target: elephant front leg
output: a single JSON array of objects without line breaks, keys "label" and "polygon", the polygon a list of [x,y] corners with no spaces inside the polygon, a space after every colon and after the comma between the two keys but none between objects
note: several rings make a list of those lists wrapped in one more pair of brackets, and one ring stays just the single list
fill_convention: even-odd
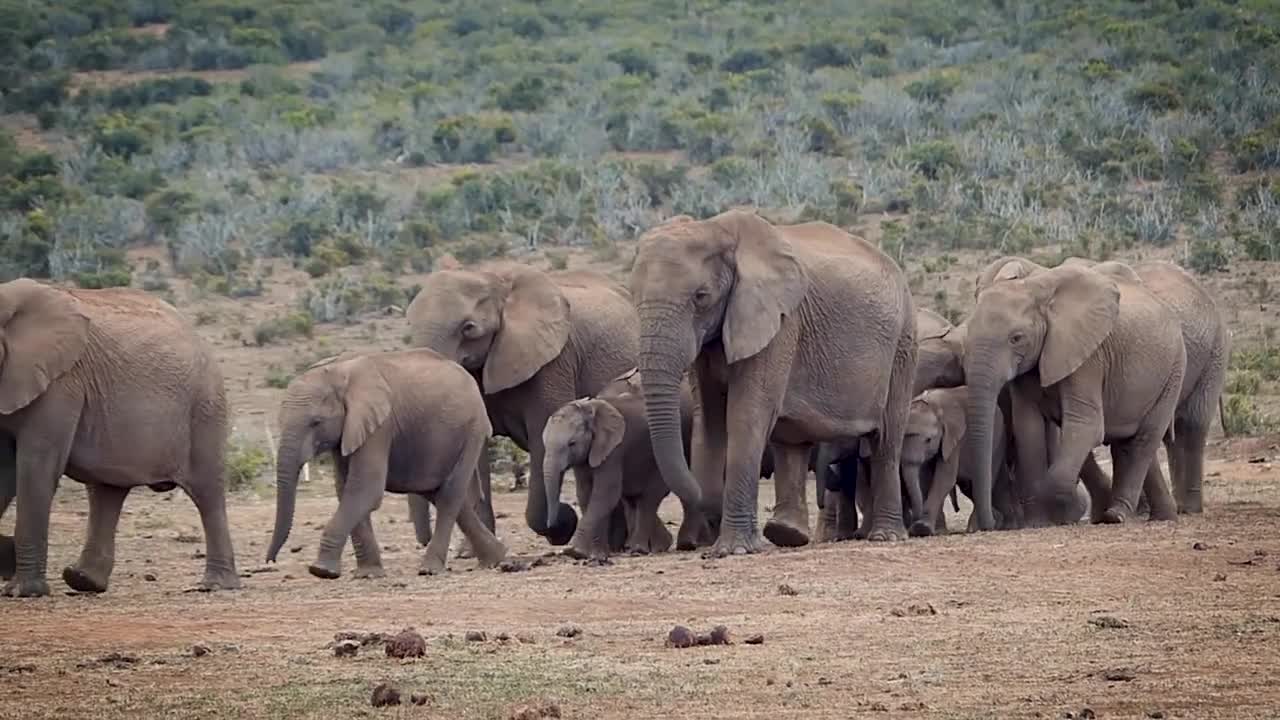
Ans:
[{"label": "elephant front leg", "polygon": [[670,548],[672,537],[658,513],[659,507],[666,494],[665,488],[661,494],[654,492],[643,494],[636,500],[634,509],[635,523],[633,530],[627,542],[627,550],[634,554],[645,554],[666,552]]},{"label": "elephant front leg", "polygon": [[[387,458],[389,440],[376,435],[369,440],[348,459],[338,508],[324,529],[316,559],[307,569],[314,576],[326,579],[335,579],[341,575],[341,555],[348,538],[352,536],[357,526],[379,507],[386,487]],[[432,539],[432,545],[438,542],[440,533],[438,528]]]},{"label": "elephant front leg", "polygon": [[[0,579],[8,580],[13,577],[16,569],[16,548],[13,538],[0,534]],[[0,494],[0,519],[2,519],[5,512],[13,499],[13,495]]]},{"label": "elephant front leg", "polygon": [[1087,461],[1091,458],[1093,449],[1102,443],[1104,422],[1102,410],[1101,381],[1090,372],[1080,371],[1060,383],[1062,421],[1056,451],[1051,459],[1046,486],[1041,496],[1041,504],[1054,524],[1072,524],[1080,521],[1083,510],[1077,488]]},{"label": "elephant front leg", "polygon": [[432,535],[431,518],[431,506],[429,500],[424,496],[416,494],[408,494],[407,499],[410,518],[415,530],[415,534],[418,544],[424,546],[429,543]]},{"label": "elephant front leg", "polygon": [[[496,534],[496,520],[494,511],[492,506],[490,465],[488,450],[488,439],[485,448],[481,453],[474,476],[473,484],[473,509],[477,516],[492,534]],[[468,558],[475,557],[475,552],[471,545],[470,538],[464,534],[463,539],[459,546],[456,557],[461,558]]]},{"label": "elephant front leg", "polygon": [[[381,560],[380,549],[371,521],[371,515],[366,515],[353,528],[351,536],[357,563],[354,577],[365,579],[386,577]],[[410,509],[414,512],[415,528],[418,521],[425,519],[429,536],[430,503],[425,496],[410,495]],[[344,466],[338,463],[335,474],[335,486],[336,494],[340,502],[343,495],[346,482],[346,474]],[[420,502],[415,505],[414,499]]]},{"label": "elephant front leg", "polygon": [[[730,387],[724,416],[729,419],[727,426],[724,497],[718,539],[707,554],[711,557],[757,553],[764,549],[757,525],[760,460],[776,421],[783,381],[787,373],[769,367],[765,357],[774,353],[766,352],[741,362],[734,371],[737,375]],[[786,509],[795,503],[795,482],[803,488],[803,475],[797,482],[794,465],[807,470],[807,448],[798,453],[780,446],[781,452],[775,453],[775,482],[779,490],[778,502]],[[807,527],[801,529],[794,515],[789,518],[783,513],[772,526],[781,542],[809,536]],[[799,460],[782,458],[783,454],[799,454]],[[714,438],[708,438],[710,446],[718,444]]]},{"label": "elephant front leg", "polygon": [[[593,470],[590,503],[584,514],[582,525],[574,541],[574,547],[578,556],[583,557],[593,564],[607,564],[612,546],[611,539],[618,516],[617,509],[621,501],[621,474],[620,461],[611,459],[604,465]],[[620,520],[625,524],[625,513]]]},{"label": "elephant front leg", "polygon": [[691,470],[702,488],[702,508],[684,508],[682,523],[677,534],[677,550],[686,551],[715,543],[721,524],[726,472],[727,434],[724,388],[709,379],[698,381],[695,396],[699,401],[695,403],[690,442]]},{"label": "elephant front leg", "polygon": [[808,508],[806,496],[806,479],[811,445],[788,445],[774,444],[775,469],[774,478],[776,495],[773,516],[766,524],[763,531],[765,538],[775,545],[782,547],[796,547],[808,544],[810,534]]},{"label": "elephant front leg", "polygon": [[[48,437],[21,438],[17,445],[16,464],[17,516],[15,524],[15,568],[12,579],[0,589],[0,595],[19,597],[48,596],[49,588],[46,576],[49,520],[53,496],[65,467],[71,444],[71,437]],[[77,419],[72,417],[69,427],[75,428]]]},{"label": "elephant front leg", "polygon": [[73,589],[80,592],[100,593],[106,591],[114,563],[115,539],[121,508],[131,488],[92,483],[86,486],[89,502],[89,518],[86,542],[75,565],[64,568],[62,575],[64,582]]},{"label": "elephant front leg", "polygon": [[1048,518],[1040,502],[1043,486],[1047,483],[1048,453],[1047,423],[1037,403],[1038,387],[1029,390],[1023,387],[1021,379],[1014,381],[1018,387],[1011,388],[1011,411],[1014,442],[1014,496],[1017,500],[1026,528],[1042,527],[1049,524]]}]

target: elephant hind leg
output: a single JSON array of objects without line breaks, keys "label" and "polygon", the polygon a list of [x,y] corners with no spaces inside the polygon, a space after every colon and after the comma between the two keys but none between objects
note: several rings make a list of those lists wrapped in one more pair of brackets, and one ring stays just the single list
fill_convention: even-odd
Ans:
[{"label": "elephant hind leg", "polygon": [[1143,493],[1148,500],[1149,510],[1149,521],[1155,522],[1176,520],[1177,510],[1174,500],[1159,463],[1158,456],[1153,455],[1144,479]]},{"label": "elephant hind leg", "polygon": [[106,591],[114,564],[115,538],[121,510],[130,488],[90,482],[86,487],[89,500],[89,514],[86,540],[77,562],[63,569],[62,575],[64,582],[75,591],[97,593]]},{"label": "elephant hind leg", "polygon": [[1203,422],[1180,421],[1175,423],[1175,438],[1169,449],[1171,479],[1173,483],[1178,514],[1198,514],[1203,511],[1202,490],[1205,447],[1209,430],[1208,424]]},{"label": "elephant hind leg", "polygon": [[[16,564],[16,552],[13,538],[0,534],[0,579],[9,579],[14,575]],[[0,494],[0,517],[1,519],[13,499],[12,495],[6,495]]]},{"label": "elephant hind leg", "polygon": [[775,545],[782,547],[794,547],[808,544],[810,537],[808,507],[805,495],[810,446],[804,445],[786,445],[774,444],[775,468],[774,479],[776,491],[776,502],[772,517],[766,524],[763,530],[764,537]]},{"label": "elephant hind leg", "polygon": [[179,484],[193,501],[199,513],[206,541],[206,565],[204,575],[199,585],[202,590],[239,589],[242,585],[236,569],[235,555],[227,517],[224,478],[224,459],[222,443],[203,440],[204,435],[220,438],[224,434],[193,426],[193,443],[189,482]]}]

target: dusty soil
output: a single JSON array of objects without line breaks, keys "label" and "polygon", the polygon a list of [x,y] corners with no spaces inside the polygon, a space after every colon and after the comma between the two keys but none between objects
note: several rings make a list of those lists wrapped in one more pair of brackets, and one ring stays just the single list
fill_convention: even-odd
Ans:
[{"label": "dusty soil", "polygon": [[[418,554],[403,498],[390,496],[374,519],[389,577],[377,580],[319,580],[305,572],[333,506],[327,475],[314,472],[280,565],[261,566],[274,512],[271,490],[236,495],[231,512],[245,589],[209,594],[183,592],[200,577],[202,544],[197,515],[187,498],[142,490],[131,497],[121,523],[117,567],[106,595],[69,595],[56,574],[78,551],[87,508],[81,486],[65,482],[52,519],[51,598],[6,602],[7,632],[0,634],[0,664],[7,696],[0,718],[58,718],[81,712],[99,717],[500,718],[553,703],[565,718],[729,717],[1054,718],[1088,709],[1103,718],[1271,718],[1280,706],[1280,480],[1269,461],[1276,449],[1265,445],[1245,451],[1249,458],[1211,461],[1206,515],[1169,524],[1069,528],[943,537],[885,545],[845,543],[708,562],[693,552],[619,559],[610,567],[584,567],[558,556],[521,573],[474,569],[472,560],[453,559],[448,576],[417,577]],[[428,639],[424,658],[394,661],[375,643],[341,659],[328,646],[337,632],[395,633],[411,625]],[[535,560],[551,549],[522,526],[524,494],[507,492],[504,477],[495,492],[500,535],[518,559]],[[735,644],[673,649],[664,646],[674,624],[703,633],[727,625]],[[373,709],[371,690],[384,681],[404,693],[403,705]],[[767,482],[760,493],[765,518],[773,490]],[[411,692],[430,696],[423,706],[409,703]],[[467,642],[468,631],[484,631],[484,641]],[[674,521],[679,508],[670,502],[663,509]],[[763,645],[743,642],[762,633]],[[950,521],[960,526],[968,508]]]}]

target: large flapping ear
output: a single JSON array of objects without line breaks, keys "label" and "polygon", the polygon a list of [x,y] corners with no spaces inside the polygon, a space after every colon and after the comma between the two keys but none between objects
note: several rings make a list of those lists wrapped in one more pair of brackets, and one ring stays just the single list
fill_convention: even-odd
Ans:
[{"label": "large flapping ear", "polygon": [[1125,263],[1113,260],[1095,264],[1092,269],[1095,272],[1106,275],[1122,282],[1139,285],[1145,285],[1143,280],[1132,267]]},{"label": "large flapping ear", "polygon": [[917,342],[933,338],[939,338],[945,336],[953,327],[952,323],[939,314],[926,308],[918,308],[915,313]]},{"label": "large flapping ear", "polygon": [[367,440],[391,416],[392,400],[392,389],[382,373],[371,362],[332,367],[328,372],[345,404],[345,416],[341,446],[341,455],[348,456],[362,446]]},{"label": "large flapping ear", "polygon": [[526,381],[559,355],[568,341],[570,330],[570,303],[559,287],[543,272],[528,267],[509,271],[510,290],[503,303],[500,327],[483,368],[483,386],[486,394],[492,394],[518,385]]},{"label": "large flapping ear", "polygon": [[588,462],[591,467],[599,467],[606,459],[623,441],[626,429],[625,421],[620,412],[605,400],[594,399],[587,401],[587,405],[591,410],[593,435],[589,453]]},{"label": "large flapping ear", "polygon": [[1027,277],[1044,268],[1027,259],[1015,256],[1005,256],[992,262],[980,273],[975,282],[975,298],[984,290],[997,282],[1020,279]]},{"label": "large flapping ear", "polygon": [[1049,387],[1075,372],[1098,348],[1113,329],[1119,312],[1120,292],[1115,280],[1092,270],[1080,267],[1057,267],[1027,280],[1042,298],[1047,330],[1039,361],[1040,380],[1043,387]]},{"label": "large flapping ear", "polygon": [[722,341],[727,363],[731,364],[752,356],[764,349],[781,328],[782,317],[796,309],[810,286],[808,276],[798,259],[790,241],[775,227],[756,214],[745,210],[731,210],[709,220],[733,238],[733,261],[737,275],[726,306],[722,332]]},{"label": "large flapping ear", "polygon": [[66,373],[81,359],[88,343],[89,319],[82,309],[79,300],[65,291],[24,278],[0,285],[0,364],[0,414],[11,414],[29,405],[48,389],[52,382]]}]

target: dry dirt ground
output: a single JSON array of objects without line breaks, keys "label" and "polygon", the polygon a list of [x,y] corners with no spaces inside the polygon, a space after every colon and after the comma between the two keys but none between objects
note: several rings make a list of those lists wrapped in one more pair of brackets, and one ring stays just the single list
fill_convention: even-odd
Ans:
[{"label": "dry dirt ground", "polygon": [[[892,545],[851,542],[707,562],[694,552],[619,559],[610,567],[586,567],[557,556],[520,573],[474,569],[473,560],[453,559],[446,577],[418,577],[418,549],[402,497],[390,496],[375,517],[388,578],[319,580],[305,572],[334,504],[327,475],[317,471],[304,491],[293,533],[278,567],[261,566],[275,508],[271,489],[237,494],[230,509],[245,588],[236,592],[184,593],[201,575],[203,546],[197,515],[186,497],[140,490],[126,504],[112,586],[103,596],[69,595],[57,574],[77,553],[88,507],[81,486],[65,481],[52,519],[51,598],[5,601],[6,631],[0,634],[1,717],[348,718],[352,717],[509,718],[523,706],[555,705],[565,718],[752,717],[984,718],[1081,717],[1116,718],[1272,718],[1280,711],[1280,484],[1269,461],[1276,447],[1255,443],[1252,448],[1215,448],[1205,516],[1164,524],[1068,528],[917,539]],[[386,657],[380,645],[365,646],[355,658],[337,658],[327,646],[340,631],[393,632],[412,625],[428,639],[425,657],[402,661]],[[494,490],[500,534],[517,558],[534,561],[550,549],[522,526],[524,494],[509,492],[502,477]],[[734,645],[668,650],[664,638],[675,623],[703,632],[720,623],[732,630]],[[374,710],[369,693],[383,681],[403,690],[405,705]],[[773,488],[764,483],[761,516],[766,518]],[[425,706],[409,705],[410,692],[430,695]],[[485,641],[466,641],[468,631],[485,631]],[[570,624],[581,631],[575,638],[559,635]],[[758,632],[764,644],[742,642]],[[663,507],[674,520],[679,506]]]}]

